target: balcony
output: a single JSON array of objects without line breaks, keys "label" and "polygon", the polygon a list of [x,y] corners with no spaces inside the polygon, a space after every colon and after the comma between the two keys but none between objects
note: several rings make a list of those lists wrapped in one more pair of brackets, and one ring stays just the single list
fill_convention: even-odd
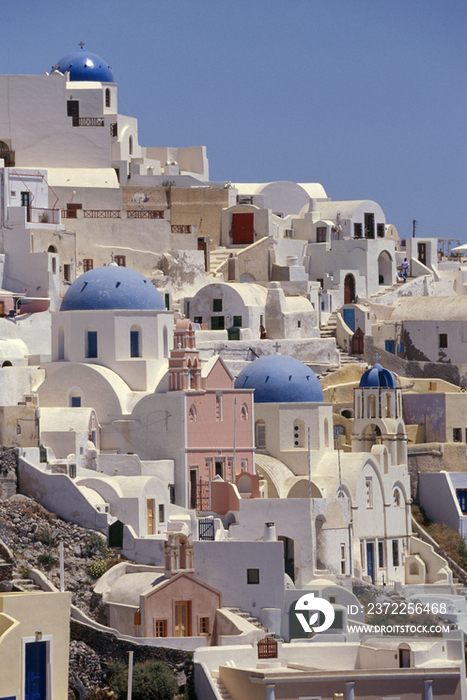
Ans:
[{"label": "balcony", "polygon": [[72,123],[73,127],[105,127],[105,119],[102,117],[72,117]]},{"label": "balcony", "polygon": [[164,210],[127,210],[126,215],[127,213],[127,219],[164,219]]},{"label": "balcony", "polygon": [[171,233],[174,234],[191,234],[193,229],[197,227],[193,227],[190,225],[172,225],[171,228]]},{"label": "balcony", "polygon": [[108,218],[117,219],[121,218],[121,214],[120,210],[83,210],[84,218],[89,218],[106,219]]},{"label": "balcony", "polygon": [[56,209],[49,209],[28,207],[28,223],[53,224],[61,224],[61,214],[60,210]]}]

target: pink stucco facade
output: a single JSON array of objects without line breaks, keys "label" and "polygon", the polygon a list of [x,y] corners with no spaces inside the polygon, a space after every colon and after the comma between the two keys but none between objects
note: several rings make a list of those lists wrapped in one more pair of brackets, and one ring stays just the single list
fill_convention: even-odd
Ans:
[{"label": "pink stucco facade", "polygon": [[234,482],[237,475],[243,472],[254,473],[253,390],[241,390],[233,388],[233,378],[225,364],[219,356],[202,368],[195,346],[194,332],[189,321],[178,321],[175,333],[175,344],[169,362],[169,391],[184,391],[186,418],[186,463],[189,500],[188,505],[199,510],[209,510],[209,482],[218,475],[226,481]]}]

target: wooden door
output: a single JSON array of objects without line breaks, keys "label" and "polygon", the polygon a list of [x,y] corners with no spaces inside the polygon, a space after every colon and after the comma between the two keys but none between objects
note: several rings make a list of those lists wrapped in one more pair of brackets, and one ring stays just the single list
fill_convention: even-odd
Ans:
[{"label": "wooden door", "polygon": [[175,637],[186,637],[191,636],[191,622],[190,618],[191,608],[191,601],[175,601]]},{"label": "wooden door", "polygon": [[203,251],[204,257],[204,261],[205,271],[207,271],[207,245],[206,240],[202,238],[198,238],[197,245],[198,252],[199,251]]},{"label": "wooden door", "polygon": [[155,534],[155,499],[147,499],[147,535],[151,535]]},{"label": "wooden door", "polygon": [[236,213],[232,215],[232,228],[233,244],[250,244],[254,242],[254,213]]},{"label": "wooden door", "polygon": [[349,304],[353,302],[355,298],[355,277],[351,274],[347,274],[344,281],[344,303]]},{"label": "wooden door", "polygon": [[359,326],[352,337],[352,354],[363,354],[364,350],[364,334],[361,328]]}]

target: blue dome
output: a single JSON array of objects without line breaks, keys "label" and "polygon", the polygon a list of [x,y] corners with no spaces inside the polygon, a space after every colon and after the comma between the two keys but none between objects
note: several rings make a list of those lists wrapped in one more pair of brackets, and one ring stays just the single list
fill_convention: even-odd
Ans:
[{"label": "blue dome", "polygon": [[56,65],[52,67],[52,70],[58,69],[61,73],[70,72],[70,81],[95,81],[113,83],[115,82],[113,73],[107,62],[98,56],[88,51],[81,49],[65,56],[58,61]]},{"label": "blue dome", "polygon": [[389,388],[397,387],[397,383],[394,374],[390,371],[382,367],[378,362],[373,367],[367,370],[362,376],[359,386],[361,388],[372,388],[391,387]]},{"label": "blue dome", "polygon": [[266,403],[323,402],[323,391],[319,381],[313,371],[301,362],[293,358],[280,355],[262,356],[254,361],[240,373],[235,382],[235,389],[255,389],[254,398],[254,403]]},{"label": "blue dome", "polygon": [[60,311],[81,310],[119,310],[124,309],[147,310],[164,310],[165,306],[161,295],[151,282],[139,273],[129,268],[112,264],[111,265],[94,269],[83,274],[72,283],[62,300]]}]

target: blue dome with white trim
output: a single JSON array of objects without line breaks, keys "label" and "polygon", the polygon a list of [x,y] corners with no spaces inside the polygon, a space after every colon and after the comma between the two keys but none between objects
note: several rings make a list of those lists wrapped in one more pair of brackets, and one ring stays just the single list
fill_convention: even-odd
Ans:
[{"label": "blue dome with white trim", "polygon": [[134,270],[113,263],[108,266],[93,269],[78,277],[70,286],[61,302],[60,311],[81,310],[120,310],[124,309],[145,310],[164,310],[165,306],[160,293],[148,279]]},{"label": "blue dome with white trim", "polygon": [[378,362],[373,367],[369,369],[362,375],[359,386],[361,388],[385,388],[387,387],[392,388],[397,387],[396,378],[392,372],[384,368]]},{"label": "blue dome with white trim", "polygon": [[81,50],[70,53],[59,60],[56,65],[52,67],[52,70],[58,70],[62,73],[69,72],[70,76],[70,81],[96,81],[110,83],[115,83],[114,75],[110,67],[105,60],[87,50],[81,49]]},{"label": "blue dome with white trim", "polygon": [[235,381],[235,389],[255,389],[254,396],[254,403],[268,403],[323,402],[323,391],[320,383],[314,372],[303,363],[294,358],[276,354],[258,358],[242,370]]}]

